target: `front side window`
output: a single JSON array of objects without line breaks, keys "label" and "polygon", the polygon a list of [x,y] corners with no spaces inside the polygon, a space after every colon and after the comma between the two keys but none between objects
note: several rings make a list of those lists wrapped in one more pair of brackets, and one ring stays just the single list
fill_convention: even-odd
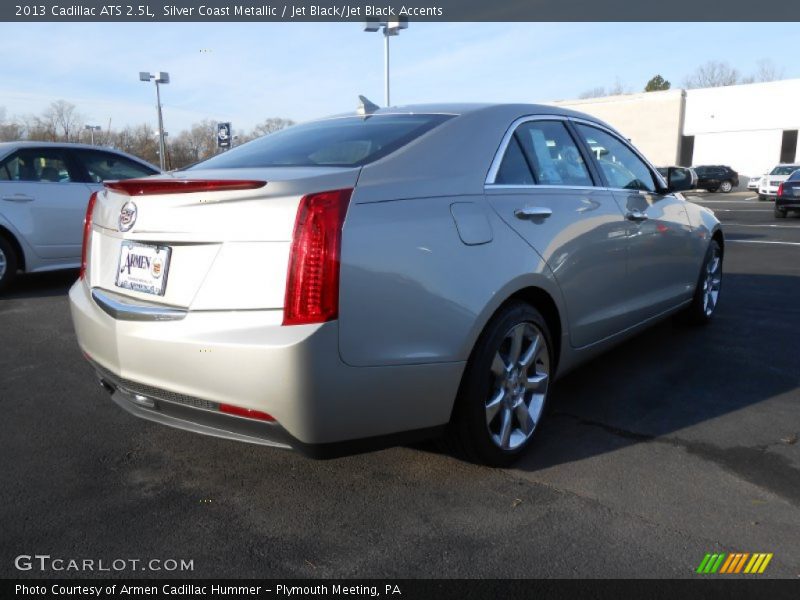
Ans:
[{"label": "front side window", "polygon": [[582,124],[576,124],[578,131],[594,154],[603,173],[610,187],[614,188],[656,192],[657,188],[653,175],[647,166],[629,147],[612,135],[604,131],[594,127]]},{"label": "front side window", "polygon": [[593,184],[586,165],[575,143],[562,121],[530,121],[519,126],[512,136],[495,179],[495,184],[516,185],[533,185],[589,186]]},{"label": "front side window", "polygon": [[270,134],[194,165],[191,169],[324,166],[335,167],[358,167],[377,160],[409,143],[452,117],[452,115],[432,114],[381,114],[371,116],[335,118],[298,125]]},{"label": "front side window", "polygon": [[0,163],[0,180],[4,180],[24,182],[36,182],[67,183],[72,181],[65,157],[60,151],[48,149],[37,150],[33,149],[18,151]]},{"label": "front side window", "polygon": [[119,180],[149,176],[158,172],[126,158],[112,153],[88,150],[78,152],[79,158],[85,167],[91,181],[97,183],[107,180]]}]

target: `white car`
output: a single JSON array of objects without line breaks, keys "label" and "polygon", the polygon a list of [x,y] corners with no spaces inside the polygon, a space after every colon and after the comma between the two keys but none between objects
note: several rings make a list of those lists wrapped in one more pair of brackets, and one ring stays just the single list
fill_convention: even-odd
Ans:
[{"label": "white car", "polygon": [[780,164],[775,167],[767,174],[763,176],[760,180],[758,188],[758,199],[762,201],[769,199],[773,200],[777,197],[778,188],[792,173],[800,168],[800,164]]},{"label": "white car", "polygon": [[766,175],[761,175],[748,178],[747,189],[753,191],[757,191],[759,187],[760,183],[762,179]]},{"label": "white car", "polygon": [[137,158],[118,151],[90,145],[40,142],[0,142],[0,290],[6,287],[18,272],[36,272],[80,267],[82,226],[90,193],[103,189],[103,181],[107,179],[119,180],[151,175],[160,172],[155,167]]}]

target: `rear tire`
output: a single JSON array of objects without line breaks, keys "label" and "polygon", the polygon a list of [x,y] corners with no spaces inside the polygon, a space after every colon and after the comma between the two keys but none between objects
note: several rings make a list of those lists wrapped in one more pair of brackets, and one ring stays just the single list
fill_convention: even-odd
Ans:
[{"label": "rear tire", "polygon": [[15,277],[18,267],[18,258],[13,247],[6,238],[0,235],[0,292],[4,291]]},{"label": "rear tire", "polygon": [[787,211],[785,210],[780,209],[776,207],[774,210],[774,216],[777,218],[786,218],[787,214]]},{"label": "rear tire", "polygon": [[721,289],[723,258],[721,246],[717,241],[712,239],[707,250],[692,302],[685,312],[686,321],[692,325],[704,325],[710,322],[716,310]]},{"label": "rear tire", "polygon": [[530,445],[545,413],[553,367],[555,363],[552,351],[553,346],[548,326],[539,312],[527,303],[514,302],[502,308],[487,325],[477,342],[463,375],[448,433],[451,448],[471,461],[497,467],[508,466],[520,457]]}]

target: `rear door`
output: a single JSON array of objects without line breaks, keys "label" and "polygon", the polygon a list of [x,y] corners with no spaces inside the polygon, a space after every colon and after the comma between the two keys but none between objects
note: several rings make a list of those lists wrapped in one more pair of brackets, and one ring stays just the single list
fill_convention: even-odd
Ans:
[{"label": "rear door", "polygon": [[81,174],[65,150],[52,147],[30,148],[26,147],[12,154],[0,163],[0,211],[33,248],[37,255],[46,259],[74,258],[77,263],[80,256],[82,237],[82,224],[91,190],[82,180]]},{"label": "rear door", "polygon": [[581,140],[591,152],[606,186],[610,189],[625,215],[628,241],[628,279],[625,287],[630,294],[625,309],[634,321],[639,322],[654,316],[690,298],[697,280],[698,270],[695,246],[684,200],[666,191],[651,167],[628,143],[611,131],[592,124],[576,122],[575,126]]},{"label": "rear door", "polygon": [[530,244],[549,265],[563,293],[569,317],[571,343],[576,346],[584,346],[600,340],[624,328],[627,318],[623,310],[628,295],[626,291],[626,240],[627,224],[613,194],[601,187],[586,154],[575,141],[565,120],[556,116],[525,118],[515,123],[504,138],[503,145],[490,171],[485,190],[489,202],[504,221]]}]

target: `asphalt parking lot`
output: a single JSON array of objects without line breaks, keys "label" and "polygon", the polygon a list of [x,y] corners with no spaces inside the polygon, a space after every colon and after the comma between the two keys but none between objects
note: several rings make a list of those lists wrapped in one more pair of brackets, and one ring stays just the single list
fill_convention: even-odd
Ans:
[{"label": "asphalt parking lot", "polygon": [[208,438],[134,419],[114,405],[98,385],[76,346],[65,295],[76,273],[23,277],[0,302],[0,404],[3,414],[0,439],[0,577],[89,576],[93,573],[16,571],[13,558],[24,553],[66,558],[192,559],[193,572],[121,572],[135,576],[252,577],[699,577],[694,572],[706,552],[767,552],[775,554],[763,577],[800,578],[800,217],[776,220],[770,202],[757,202],[749,192],[695,195],[692,199],[715,210],[724,223],[727,238],[723,292],[714,324],[699,331],[666,322],[563,378],[554,391],[552,411],[530,455],[512,469],[494,470],[462,462],[427,443],[317,462],[292,453]]}]

